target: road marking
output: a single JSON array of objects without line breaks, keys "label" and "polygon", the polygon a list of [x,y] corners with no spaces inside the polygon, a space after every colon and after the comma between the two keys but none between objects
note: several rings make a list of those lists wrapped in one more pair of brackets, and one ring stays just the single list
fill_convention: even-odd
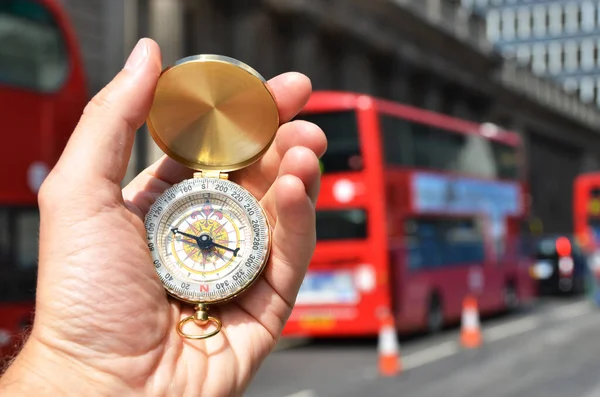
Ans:
[{"label": "road marking", "polygon": [[402,358],[403,368],[406,369],[410,369],[418,367],[441,359],[456,354],[459,350],[458,345],[452,341],[448,341],[438,345],[407,355]]},{"label": "road marking", "polygon": [[538,327],[541,323],[540,319],[533,317],[526,318],[495,326],[484,331],[484,342],[493,342],[529,331]]},{"label": "road marking", "polygon": [[551,315],[553,319],[558,320],[564,320],[576,317],[590,313],[592,310],[591,302],[586,301],[571,304],[552,310]]},{"label": "road marking", "polygon": [[284,396],[287,397],[317,397],[317,395],[314,391],[310,389],[307,389],[290,395]]}]

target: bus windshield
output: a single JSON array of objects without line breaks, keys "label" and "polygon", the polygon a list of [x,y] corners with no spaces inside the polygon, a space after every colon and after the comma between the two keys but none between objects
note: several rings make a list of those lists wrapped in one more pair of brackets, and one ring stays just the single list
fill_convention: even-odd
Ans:
[{"label": "bus windshield", "polygon": [[68,72],[68,56],[61,32],[49,12],[38,1],[26,0],[2,0],[0,4],[0,84],[4,84],[21,87],[25,87],[42,92],[54,91],[60,87]]},{"label": "bus windshield", "polygon": [[326,240],[340,240],[363,239],[367,238],[367,218],[366,211],[362,209],[342,209],[338,210],[316,210],[316,224],[317,240],[321,241]]},{"label": "bus windshield", "polygon": [[313,123],[319,126],[325,133],[328,143],[327,150],[320,160],[322,173],[348,172],[359,171],[363,169],[363,160],[361,155],[356,114],[354,111],[334,111],[336,112],[302,114],[296,117],[296,119],[302,119]]},{"label": "bus windshield", "polygon": [[380,119],[383,153],[387,165],[400,166],[455,172],[489,178],[510,179],[514,180],[519,178],[519,168],[517,152],[517,148],[473,134],[463,134],[431,125],[407,120],[402,118],[382,113]]}]

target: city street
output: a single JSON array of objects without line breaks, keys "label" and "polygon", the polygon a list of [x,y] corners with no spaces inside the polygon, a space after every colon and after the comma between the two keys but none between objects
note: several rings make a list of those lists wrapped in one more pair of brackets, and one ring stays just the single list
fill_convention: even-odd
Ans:
[{"label": "city street", "polygon": [[266,361],[247,393],[247,397],[397,396],[428,397],[448,396],[457,397],[595,397],[600,396],[600,363],[597,359],[600,355],[600,344],[598,338],[600,327],[600,311],[585,299],[553,298],[542,298],[531,308],[524,309],[517,313],[482,321],[484,345],[476,350],[464,350],[459,343],[459,330],[455,328],[434,337],[418,337],[402,340],[401,346],[403,371],[397,378],[378,378],[376,340],[360,341],[320,341],[278,350]]}]

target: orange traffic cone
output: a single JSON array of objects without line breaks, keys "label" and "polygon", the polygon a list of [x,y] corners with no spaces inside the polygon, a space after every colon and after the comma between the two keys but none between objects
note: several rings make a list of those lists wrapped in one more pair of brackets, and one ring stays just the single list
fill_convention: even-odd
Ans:
[{"label": "orange traffic cone", "polygon": [[381,322],[378,344],[379,364],[379,372],[381,376],[393,376],[397,375],[401,372],[400,351],[394,319],[389,310],[386,310]]},{"label": "orange traffic cone", "polygon": [[463,302],[463,306],[461,326],[461,342],[464,347],[469,348],[478,348],[482,343],[482,339],[479,318],[478,307],[476,298],[472,296],[467,296]]}]

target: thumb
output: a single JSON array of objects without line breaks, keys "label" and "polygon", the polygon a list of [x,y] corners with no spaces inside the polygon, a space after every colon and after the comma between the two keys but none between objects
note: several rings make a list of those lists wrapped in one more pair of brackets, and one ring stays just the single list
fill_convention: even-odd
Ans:
[{"label": "thumb", "polygon": [[120,189],[109,189],[114,186],[118,188],[125,174],[132,148],[135,131],[143,124],[151,106],[158,78],[161,71],[161,59],[159,46],[151,39],[141,39],[131,53],[124,67],[116,77],[90,101],[84,110],[81,118],[53,172],[60,181],[61,190],[73,186],[90,194],[105,187],[119,195]]}]

